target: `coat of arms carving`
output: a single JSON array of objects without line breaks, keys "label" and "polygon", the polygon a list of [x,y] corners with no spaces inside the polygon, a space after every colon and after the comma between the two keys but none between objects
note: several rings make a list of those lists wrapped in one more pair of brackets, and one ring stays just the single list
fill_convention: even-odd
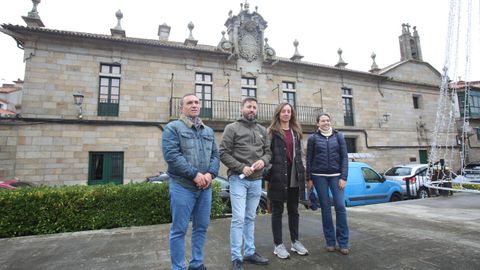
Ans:
[{"label": "coat of arms carving", "polygon": [[241,24],[239,31],[239,53],[241,57],[250,62],[258,58],[260,51],[260,34],[257,28],[256,22],[252,21],[248,21]]}]

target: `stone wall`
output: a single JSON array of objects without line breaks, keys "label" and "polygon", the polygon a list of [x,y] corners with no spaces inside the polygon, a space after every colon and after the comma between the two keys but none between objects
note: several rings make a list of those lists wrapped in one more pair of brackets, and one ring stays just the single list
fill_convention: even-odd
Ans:
[{"label": "stone wall", "polygon": [[161,128],[153,127],[110,126],[74,125],[55,124],[47,123],[22,126],[18,126],[18,141],[15,166],[15,177],[32,182],[54,184],[86,184],[88,179],[89,152],[124,152],[124,183],[143,181],[145,177],[157,174],[159,170],[166,168],[161,154]]}]

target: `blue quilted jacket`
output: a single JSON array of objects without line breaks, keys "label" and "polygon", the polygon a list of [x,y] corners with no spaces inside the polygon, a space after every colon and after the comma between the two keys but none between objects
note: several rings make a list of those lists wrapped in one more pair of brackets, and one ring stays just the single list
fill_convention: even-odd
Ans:
[{"label": "blue quilted jacket", "polygon": [[312,173],[319,174],[331,174],[340,173],[340,177],[345,180],[347,180],[348,174],[348,154],[344,135],[335,130],[334,130],[332,135],[328,138],[322,135],[318,129],[316,132],[309,137],[307,146],[306,169],[306,175],[307,179],[312,179]]}]

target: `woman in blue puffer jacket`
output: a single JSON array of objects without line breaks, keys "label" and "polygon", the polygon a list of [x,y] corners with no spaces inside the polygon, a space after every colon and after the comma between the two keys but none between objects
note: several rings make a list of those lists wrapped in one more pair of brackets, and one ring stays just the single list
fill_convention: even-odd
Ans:
[{"label": "woman in blue puffer jacket", "polygon": [[[317,117],[317,123],[318,129],[313,135],[309,137],[307,147],[306,170],[307,186],[310,191],[313,185],[318,193],[322,214],[322,222],[324,235],[326,242],[326,250],[330,252],[334,252],[338,242],[338,250],[346,256],[349,252],[349,246],[348,244],[349,234],[344,196],[344,191],[348,175],[348,154],[345,139],[343,135],[332,128],[330,114],[324,113]],[[329,189],[332,193],[336,216],[336,231],[333,223],[329,194]]]}]

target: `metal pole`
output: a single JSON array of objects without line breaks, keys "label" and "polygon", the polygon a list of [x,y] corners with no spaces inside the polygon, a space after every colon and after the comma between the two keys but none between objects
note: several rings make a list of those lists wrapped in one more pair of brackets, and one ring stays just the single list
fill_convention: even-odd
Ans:
[{"label": "metal pole", "polygon": [[231,104],[230,99],[230,83],[229,85],[230,80],[231,79],[227,78],[227,83],[223,86],[227,86],[227,97],[228,97],[227,101],[228,103],[227,107],[228,113],[228,120],[232,119],[231,118],[231,113],[230,102]]},{"label": "metal pole", "polygon": [[171,83],[171,88],[170,105],[170,116],[174,116],[172,115],[173,111],[173,95],[174,79],[174,72],[173,74],[172,72],[170,81]]}]

